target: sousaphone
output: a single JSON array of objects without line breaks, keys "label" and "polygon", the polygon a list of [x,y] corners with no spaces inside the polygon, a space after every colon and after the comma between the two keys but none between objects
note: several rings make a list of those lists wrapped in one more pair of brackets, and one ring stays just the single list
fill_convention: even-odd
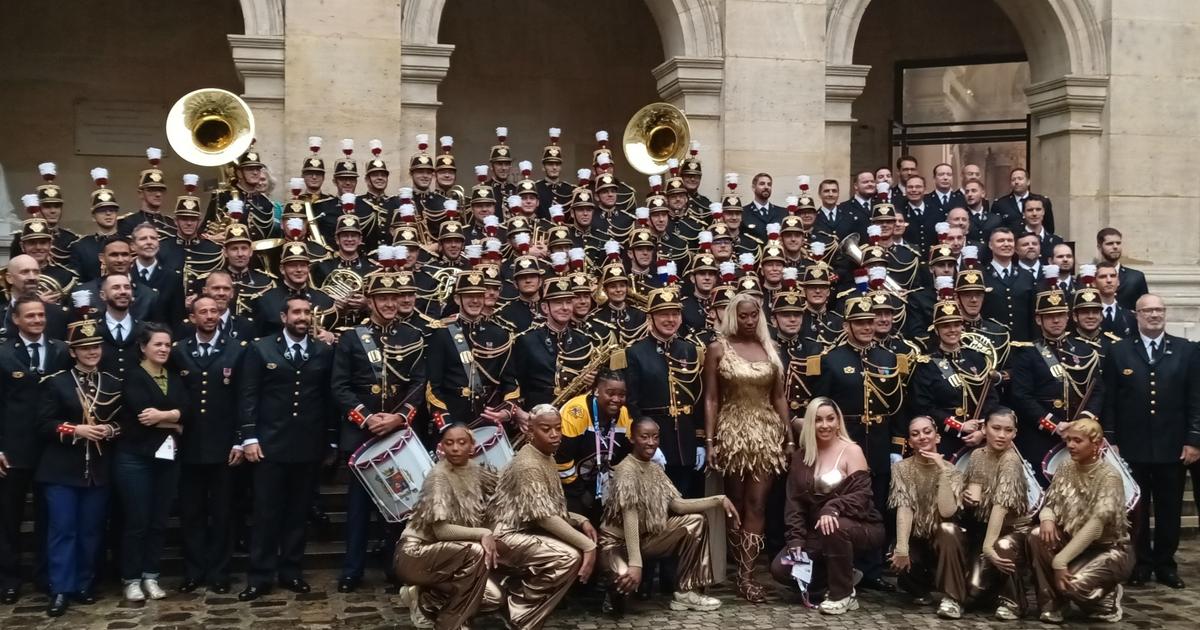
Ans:
[{"label": "sousaphone", "polygon": [[662,101],[644,106],[636,112],[627,124],[622,139],[622,144],[626,161],[636,170],[647,175],[660,174],[667,170],[667,164],[670,159],[682,160],[688,151],[691,134],[689,124],[683,112],[673,105]]}]

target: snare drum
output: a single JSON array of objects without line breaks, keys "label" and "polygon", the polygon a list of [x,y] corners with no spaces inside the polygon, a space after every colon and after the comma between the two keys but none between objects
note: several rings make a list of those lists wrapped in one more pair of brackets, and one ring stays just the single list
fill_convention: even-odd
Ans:
[{"label": "snare drum", "polygon": [[[1044,492],[1035,475],[1033,467],[1021,456],[1027,487],[1028,515],[1035,514],[1041,505]],[[965,475],[968,469],[970,458],[975,451],[982,447],[964,447],[954,454],[951,460],[957,469]]]},{"label": "snare drum", "polygon": [[349,459],[348,465],[382,513],[387,522],[396,523],[405,520],[416,504],[425,478],[433,466],[433,461],[413,431],[406,428],[385,436],[373,438],[357,449]]},{"label": "snare drum", "polygon": [[506,466],[514,458],[514,451],[503,428],[497,425],[484,425],[472,430],[474,436],[475,448],[471,458],[473,462],[497,471]]},{"label": "snare drum", "polygon": [[[1101,457],[1117,471],[1121,477],[1125,492],[1125,505],[1127,513],[1132,511],[1140,499],[1140,488],[1134,479],[1131,470],[1123,459],[1110,448],[1106,439],[1101,448]],[[1070,454],[1063,444],[1058,444],[1049,451],[1043,461],[1042,468],[1044,476],[1051,480],[1055,472],[1062,463],[1070,459]]]}]

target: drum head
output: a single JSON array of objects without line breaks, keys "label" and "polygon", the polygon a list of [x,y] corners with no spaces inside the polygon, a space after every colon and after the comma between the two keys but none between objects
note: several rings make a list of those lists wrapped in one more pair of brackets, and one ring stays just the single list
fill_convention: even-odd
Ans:
[{"label": "drum head", "polygon": [[475,443],[473,457],[477,457],[484,453],[487,448],[493,444],[498,439],[497,434],[501,431],[500,427],[493,425],[487,425],[472,429]]}]

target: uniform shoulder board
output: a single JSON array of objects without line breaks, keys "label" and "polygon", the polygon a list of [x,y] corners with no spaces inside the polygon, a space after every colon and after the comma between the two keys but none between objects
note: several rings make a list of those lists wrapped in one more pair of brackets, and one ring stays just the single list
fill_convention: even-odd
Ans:
[{"label": "uniform shoulder board", "polygon": [[1104,335],[1112,341],[1114,342],[1121,341],[1123,338],[1109,331],[1104,331]]},{"label": "uniform shoulder board", "polygon": [[821,372],[821,362],[822,354],[813,354],[806,358],[806,376],[819,376]]},{"label": "uniform shoulder board", "polygon": [[53,373],[45,375],[39,380],[39,383],[43,383],[50,379],[51,379],[60,374],[68,370],[60,370]]},{"label": "uniform shoulder board", "polygon": [[858,287],[847,289],[839,293],[835,296],[838,300],[852,294],[858,292]]},{"label": "uniform shoulder board", "polygon": [[1013,340],[1009,342],[1010,346],[1015,347],[1033,347],[1033,343],[1031,342]]},{"label": "uniform shoulder board", "polygon": [[419,318],[427,324],[431,325],[435,322],[439,322],[441,320],[437,320],[420,311],[416,311]]},{"label": "uniform shoulder board", "polygon": [[924,354],[915,354],[914,360],[918,363],[927,363],[931,361],[931,356]]},{"label": "uniform shoulder board", "polygon": [[133,215],[135,213],[133,212],[127,212],[127,213],[119,215],[117,220],[123,220]]},{"label": "uniform shoulder board", "polygon": [[268,270],[261,270],[261,274],[262,273],[268,277],[274,279],[278,279],[278,277],[270,271]]}]

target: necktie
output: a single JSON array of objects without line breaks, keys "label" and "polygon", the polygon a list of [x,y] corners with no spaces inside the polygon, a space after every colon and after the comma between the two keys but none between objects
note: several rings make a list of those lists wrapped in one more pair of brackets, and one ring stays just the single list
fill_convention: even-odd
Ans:
[{"label": "necktie", "polygon": [[115,343],[121,344],[124,342],[123,325],[122,323],[117,323],[115,327],[115,331],[113,335]]},{"label": "necktie", "polygon": [[947,205],[948,200],[948,196],[944,194],[941,194],[940,197],[941,203],[943,206]]},{"label": "necktie", "polygon": [[1059,287],[1062,292],[1065,293],[1067,292],[1068,288],[1067,282],[1064,281],[1059,283]]},{"label": "necktie", "polygon": [[1009,276],[1009,271],[1006,267],[1001,270],[1001,276],[1003,280],[1008,280]]},{"label": "necktie", "polygon": [[1150,344],[1148,354],[1148,358],[1151,364],[1155,363],[1158,359],[1157,354],[1158,350],[1158,346],[1157,341],[1152,340]]},{"label": "necktie", "polygon": [[41,362],[39,349],[40,347],[40,343],[36,342],[29,344],[30,353],[30,369],[34,372],[40,372]]},{"label": "necktie", "polygon": [[211,344],[206,342],[200,344],[201,352],[201,356],[205,358],[209,358],[211,351]]},{"label": "necktie", "polygon": [[302,346],[298,343],[294,343],[292,346],[292,352],[291,361],[298,361],[302,360]]},{"label": "necktie", "polygon": [[1106,322],[1111,324],[1114,320],[1113,311],[1113,307],[1110,305],[1104,308],[1105,313],[1104,318]]},{"label": "necktie", "polygon": [[150,277],[150,273],[148,269],[142,268],[140,271],[141,278],[144,282],[148,282]]}]

